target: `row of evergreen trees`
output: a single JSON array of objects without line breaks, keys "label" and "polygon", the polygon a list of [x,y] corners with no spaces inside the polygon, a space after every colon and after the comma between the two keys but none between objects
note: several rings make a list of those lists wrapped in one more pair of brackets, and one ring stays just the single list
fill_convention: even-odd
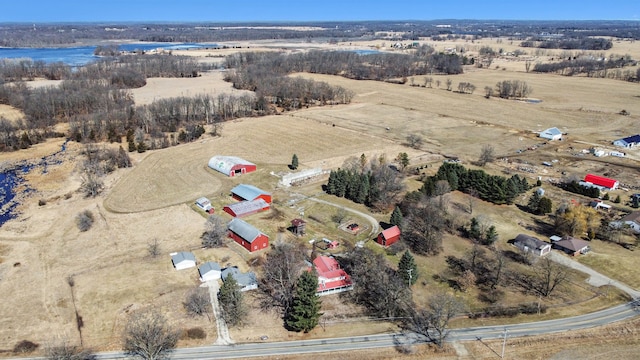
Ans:
[{"label": "row of evergreen trees", "polygon": [[582,185],[576,181],[572,181],[561,184],[561,188],[567,191],[578,194],[594,198],[599,198],[600,194],[600,190],[598,188],[585,186]]},{"label": "row of evergreen trees", "polygon": [[459,190],[468,193],[472,193],[482,200],[488,201],[497,204],[512,204],[517,195],[529,190],[529,185],[526,179],[516,174],[509,178],[495,175],[490,175],[481,170],[470,170],[459,164],[453,163],[443,163],[440,167],[436,175],[425,178],[421,191],[428,196],[439,196],[437,183],[442,180],[447,181],[451,190]]},{"label": "row of evergreen trees", "polygon": [[367,173],[359,173],[354,171],[341,169],[331,171],[326,188],[326,192],[331,195],[335,195],[339,197],[343,197],[358,203],[370,204],[371,183],[372,177],[371,172]]}]

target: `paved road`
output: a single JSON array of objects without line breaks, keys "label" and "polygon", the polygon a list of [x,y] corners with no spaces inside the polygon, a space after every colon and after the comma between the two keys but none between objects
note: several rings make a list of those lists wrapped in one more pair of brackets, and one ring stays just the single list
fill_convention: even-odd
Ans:
[{"label": "paved road", "polygon": [[630,295],[634,299],[640,299],[640,291],[633,289],[628,286],[610,278],[578,262],[560,253],[554,252],[548,254],[551,260],[558,263],[590,275],[586,282],[591,285],[597,287],[605,285],[612,285]]},{"label": "paved road", "polygon": [[[217,345],[192,348],[176,349],[171,358],[185,360],[196,360],[245,358],[263,356],[277,356],[324,352],[341,352],[357,350],[393,347],[398,345],[423,341],[419,335],[405,335],[396,333],[365,336],[297,341],[252,343],[229,345]],[[476,341],[480,339],[494,339],[501,338],[506,330],[509,337],[529,336],[561,332],[595,327],[629,319],[640,315],[640,300],[635,301],[592,313],[568,318],[519,324],[478,327],[451,330],[449,341]],[[99,353],[97,359],[105,360],[122,359],[129,359],[120,352]]]}]

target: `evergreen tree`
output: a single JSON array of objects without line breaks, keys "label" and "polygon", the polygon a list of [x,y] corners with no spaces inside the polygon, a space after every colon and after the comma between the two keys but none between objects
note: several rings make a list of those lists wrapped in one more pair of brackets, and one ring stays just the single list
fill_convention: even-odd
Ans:
[{"label": "evergreen tree", "polygon": [[285,321],[287,327],[295,331],[301,331],[308,332],[317,326],[321,315],[320,311],[321,303],[317,294],[318,282],[317,275],[313,272],[304,271],[299,278],[296,287],[291,309],[287,315]]},{"label": "evergreen tree", "polygon": [[403,215],[400,208],[396,206],[393,211],[390,217],[390,224],[400,227],[402,226],[403,219]]},{"label": "evergreen tree", "polygon": [[494,225],[491,225],[487,230],[485,236],[484,243],[487,245],[491,245],[497,241],[498,239],[498,234]]},{"label": "evergreen tree", "polygon": [[552,212],[552,200],[547,197],[542,197],[539,202],[537,213],[543,215]]},{"label": "evergreen tree", "polygon": [[614,198],[614,203],[620,203],[621,201],[620,195],[617,195],[615,199]]},{"label": "evergreen tree", "polygon": [[530,212],[537,214],[539,214],[539,206],[541,198],[540,194],[536,190],[530,198],[528,204],[528,208]]},{"label": "evergreen tree", "polygon": [[291,169],[296,170],[298,168],[299,162],[298,158],[296,154],[293,154],[291,162]]},{"label": "evergreen tree", "polygon": [[610,196],[607,192],[603,197],[602,199],[605,200],[610,200]]},{"label": "evergreen tree", "polygon": [[470,238],[476,241],[480,241],[482,239],[482,235],[483,235],[480,230],[480,225],[476,218],[474,216],[470,221],[469,233],[468,233]]},{"label": "evergreen tree", "polygon": [[218,293],[218,299],[221,307],[223,319],[230,325],[237,325],[243,322],[247,315],[247,309],[243,300],[243,295],[236,281],[230,273],[225,279]]},{"label": "evergreen tree", "polygon": [[368,197],[370,189],[369,178],[370,177],[366,174],[362,174],[359,176],[360,180],[357,194],[354,200],[357,203],[365,203]]},{"label": "evergreen tree", "polygon": [[411,285],[415,284],[417,282],[418,276],[417,266],[414,258],[408,250],[403,253],[398,266],[398,270],[399,274],[404,280],[404,284]]}]

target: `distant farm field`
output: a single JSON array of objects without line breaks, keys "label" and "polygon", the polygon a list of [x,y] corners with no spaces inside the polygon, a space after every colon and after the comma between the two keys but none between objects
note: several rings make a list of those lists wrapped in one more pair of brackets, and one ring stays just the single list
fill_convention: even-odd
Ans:
[{"label": "distant farm field", "polygon": [[[178,272],[171,267],[170,252],[193,249],[199,262],[212,260],[250,270],[249,261],[259,263],[265,252],[250,255],[234,245],[220,249],[200,249],[200,237],[206,217],[192,206],[194,199],[208,195],[218,210],[231,201],[227,191],[239,183],[250,183],[273,192],[276,211],[253,215],[247,219],[274,239],[294,237],[279,233],[295,216],[309,216],[309,236],[298,240],[308,242],[311,237],[331,237],[342,241],[345,250],[358,240],[367,240],[368,233],[348,234],[330,219],[340,206],[367,212],[364,206],[330,196],[320,196],[336,206],[303,200],[307,196],[322,194],[321,182],[287,189],[277,188],[278,176],[285,172],[293,154],[298,155],[301,169],[317,167],[336,170],[350,157],[385,158],[392,163],[399,152],[408,152],[411,167],[420,166],[422,174],[433,174],[445,157],[456,157],[471,168],[485,145],[493,146],[500,160],[485,167],[488,172],[526,175],[531,183],[540,175],[544,182],[570,175],[581,177],[587,172],[614,176],[625,184],[640,187],[640,150],[628,150],[628,158],[596,158],[582,151],[594,147],[612,148],[611,140],[637,133],[640,116],[640,89],[637,84],[615,80],[526,73],[523,61],[497,59],[491,69],[465,68],[465,74],[454,76],[433,76],[432,88],[409,85],[424,84],[424,76],[416,76],[403,85],[314,74],[293,74],[348,88],[356,94],[349,105],[315,107],[261,118],[244,118],[225,123],[219,137],[203,136],[199,141],[141,154],[131,152],[134,168],[120,169],[106,177],[104,194],[94,199],[84,198],[78,189],[82,180],[78,169],[83,145],[70,142],[61,164],[44,173],[32,173],[26,178],[34,190],[24,197],[19,217],[0,228],[0,292],[7,294],[0,312],[0,348],[9,349],[23,338],[44,344],[58,334],[76,343],[80,335],[75,325],[75,311],[83,317],[83,344],[100,349],[120,349],[120,331],[129,312],[147,306],[159,307],[177,328],[203,327],[209,336],[202,342],[181,340],[180,347],[215,342],[215,324],[203,318],[188,318],[181,306],[186,293],[199,284],[195,268]],[[326,324],[307,336],[286,332],[275,315],[252,310],[251,329],[233,328],[231,335],[236,341],[254,341],[267,332],[271,340],[342,336],[350,330],[358,334],[397,329],[393,324],[379,322],[374,326],[364,319]],[[189,79],[148,79],[146,87],[131,90],[136,104],[143,105],[162,98],[203,94],[242,94],[223,81],[220,71]],[[486,213],[500,233],[500,247],[506,248],[508,240],[535,222],[535,217],[512,206],[475,203],[474,215]],[[257,164],[258,172],[231,179],[208,168],[207,161],[214,155],[237,155]],[[530,97],[538,103],[484,97],[484,89],[504,80],[524,80],[534,89]],[[415,291],[422,305],[436,284],[433,279],[446,265],[444,255],[436,258],[419,257],[418,264],[429,269]],[[38,159],[59,150],[64,139],[54,139],[25,150],[4,154],[0,162]],[[608,299],[586,300],[595,290],[586,286],[573,290],[582,303],[574,308],[561,306],[546,316],[562,316],[606,306]],[[619,249],[611,244],[594,243],[594,256],[583,261],[605,272],[605,268],[616,261]],[[636,286],[640,278],[632,269],[636,252],[627,252],[608,275]],[[535,132],[554,126],[567,133],[567,140],[544,145]],[[467,221],[468,196],[455,192],[451,197],[452,212],[462,221]],[[483,44],[514,50],[515,45],[488,39],[476,43],[456,42],[436,44],[438,49],[465,44],[474,52]],[[77,213],[89,209],[97,220],[88,232],[79,232],[75,220]],[[445,250],[462,257],[470,242],[450,234]],[[347,316],[336,297],[326,301],[325,310],[337,319]],[[616,42],[612,51],[640,55],[640,43]],[[546,191],[556,204],[570,198],[585,200],[553,188]],[[389,40],[354,45],[341,43],[338,48],[374,48],[385,43],[388,51]],[[417,150],[404,144],[410,134],[422,135],[425,143]],[[455,93],[459,81],[475,84],[474,94]],[[13,120],[23,115],[15,109],[0,105],[0,114]],[[147,247],[156,238],[161,246],[160,257],[150,258]],[[489,358],[488,350],[469,345],[469,351]],[[351,214],[348,219],[368,227],[364,218]],[[378,221],[388,221],[389,213],[371,213]],[[420,186],[419,175],[409,182],[413,190]],[[453,92],[445,90],[446,79],[451,79]],[[542,167],[541,162],[556,160],[553,167]],[[531,173],[518,170],[518,166],[532,167]],[[615,193],[627,199],[630,193],[620,190]],[[473,306],[483,306],[477,299],[470,300]],[[285,43],[288,49],[304,44]],[[277,44],[271,41],[269,50],[277,50]],[[76,280],[73,289],[69,285],[69,278]],[[43,80],[31,86],[46,86]],[[619,115],[625,109],[630,115]]]}]

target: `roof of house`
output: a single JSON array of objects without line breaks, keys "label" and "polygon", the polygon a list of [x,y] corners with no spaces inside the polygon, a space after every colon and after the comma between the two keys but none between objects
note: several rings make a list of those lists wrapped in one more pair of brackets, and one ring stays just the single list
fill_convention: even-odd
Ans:
[{"label": "roof of house", "polygon": [[197,260],[196,259],[193,253],[189,252],[180,252],[172,254],[172,260],[174,264],[177,264],[183,261],[191,261],[195,262]]},{"label": "roof of house", "polygon": [[402,233],[397,225],[395,225],[391,227],[382,231],[381,233],[384,238],[387,239],[394,238],[392,237],[398,236]]},{"label": "roof of house", "polygon": [[524,234],[518,234],[515,239],[514,244],[520,244],[527,247],[531,249],[541,250],[545,247],[550,246],[550,244],[532,236],[531,236]]},{"label": "roof of house", "polygon": [[291,224],[296,227],[303,224],[307,224],[305,223],[307,222],[302,219],[297,218],[292,220],[291,219]]},{"label": "roof of house", "polygon": [[198,269],[200,274],[202,275],[212,271],[221,271],[221,269],[220,265],[216,262],[205,262],[205,263],[201,265]]},{"label": "roof of house", "polygon": [[231,189],[231,193],[240,197],[247,200],[253,200],[257,198],[261,195],[269,195],[271,194],[258,188],[252,185],[244,184],[240,184]]},{"label": "roof of house", "polygon": [[214,156],[208,161],[208,166],[218,171],[222,172],[226,174],[230,173],[233,167],[237,165],[251,165],[255,166],[256,165],[239,157],[231,156]]},{"label": "roof of house", "polygon": [[584,179],[585,182],[589,182],[593,184],[609,188],[614,188],[617,182],[618,181],[613,179],[599,176],[591,174],[587,174]]},{"label": "roof of house", "polygon": [[634,135],[620,139],[618,140],[621,140],[627,143],[628,144],[636,143],[640,143],[640,134],[636,134],[638,135]]},{"label": "roof of house", "polygon": [[637,212],[632,212],[621,219],[621,221],[625,222],[629,221],[630,222],[634,222],[638,224],[640,224],[640,211],[635,211]]},{"label": "roof of house", "polygon": [[252,272],[243,273],[235,266],[231,266],[233,267],[228,267],[222,270],[221,277],[224,282],[228,275],[231,275],[241,287],[244,287],[252,285],[257,284],[257,279],[256,274]]},{"label": "roof of house", "polygon": [[270,207],[270,206],[264,199],[260,198],[259,199],[248,201],[244,201],[227,205],[228,208],[237,216],[242,216],[246,214],[252,213]]},{"label": "roof of house", "polygon": [[562,135],[562,133],[557,127],[553,127],[543,131],[541,134],[553,136],[558,135]]},{"label": "roof of house", "polygon": [[246,222],[238,218],[234,218],[228,223],[227,228],[244,239],[250,243],[263,234],[257,229]]},{"label": "roof of house", "polygon": [[[318,256],[313,260],[313,264],[319,277],[325,279],[318,284],[318,291],[321,291],[339,288],[351,285],[351,280],[348,274],[342,269],[340,267],[338,263],[333,257],[323,256]],[[332,281],[325,281],[330,280]]]},{"label": "roof of house", "polygon": [[571,237],[566,237],[561,240],[556,242],[555,241],[555,245],[575,252],[580,251],[586,247],[589,246],[589,242],[588,242],[584,240]]}]

